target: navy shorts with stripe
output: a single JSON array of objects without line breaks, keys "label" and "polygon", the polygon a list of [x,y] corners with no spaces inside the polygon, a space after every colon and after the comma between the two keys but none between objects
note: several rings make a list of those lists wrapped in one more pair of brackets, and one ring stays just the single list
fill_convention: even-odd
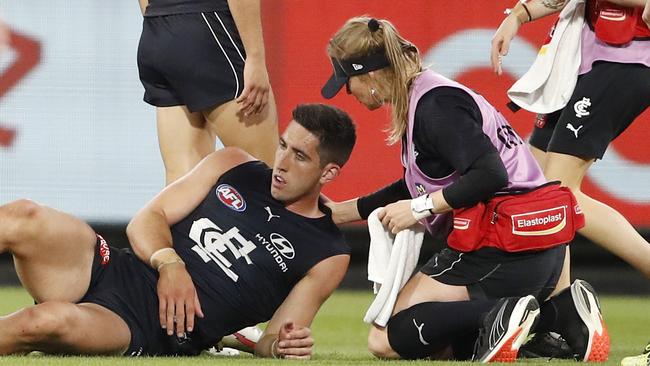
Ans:
[{"label": "navy shorts with stripe", "polygon": [[467,286],[469,294],[471,299],[495,299],[505,297],[518,297],[528,295],[532,295],[541,301],[547,298],[555,288],[560,276],[565,256],[566,246],[562,245],[546,250],[509,253],[490,247],[485,247],[472,252],[459,252],[449,248],[444,249],[432,257],[419,271],[435,280],[445,284],[459,286]]},{"label": "navy shorts with stripe", "polygon": [[108,309],[122,318],[129,328],[131,336],[130,344],[124,354],[126,356],[185,355],[196,355],[203,349],[196,345],[205,343],[202,336],[200,320],[195,325],[195,331],[186,338],[180,340],[175,336],[168,336],[160,326],[157,287],[158,275],[156,271],[142,261],[128,249],[109,247],[108,243],[104,242],[104,248],[108,248],[108,256],[101,252],[102,239],[98,236],[89,289],[79,303],[93,303]]},{"label": "navy shorts with stripe", "polygon": [[243,90],[243,71],[246,56],[243,45],[231,14],[228,10],[213,12],[178,14],[144,18],[142,32],[138,49],[138,65],[140,78],[145,90],[144,101],[155,106],[162,107],[186,105],[191,112],[202,111],[216,107],[239,96]]},{"label": "navy shorts with stripe", "polygon": [[543,127],[536,126],[529,141],[532,146],[544,151],[566,154],[587,159],[601,159],[610,143],[630,126],[633,121],[650,105],[650,68],[640,64],[628,64],[601,61],[594,63],[592,70],[585,74],[579,76],[576,87],[566,107],[560,110],[542,117],[545,121]]}]

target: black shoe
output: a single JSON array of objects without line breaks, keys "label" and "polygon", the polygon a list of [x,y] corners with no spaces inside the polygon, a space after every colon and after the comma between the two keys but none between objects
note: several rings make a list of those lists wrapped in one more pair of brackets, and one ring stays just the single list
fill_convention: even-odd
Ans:
[{"label": "black shoe", "polygon": [[571,330],[561,333],[575,354],[578,361],[593,362],[603,362],[608,359],[610,348],[610,340],[607,329],[601,314],[600,305],[596,294],[592,286],[584,280],[575,280],[572,284],[570,289],[574,307],[581,321],[578,326],[581,328],[580,331]]},{"label": "black shoe", "polygon": [[559,359],[575,359],[574,353],[567,343],[565,339],[558,334],[553,332],[536,333],[530,340],[520,347],[519,354],[519,358],[536,358]]},{"label": "black shoe", "polygon": [[475,345],[475,351],[472,359],[483,363],[490,362],[512,362],[516,360],[519,348],[527,337],[530,330],[534,325],[540,312],[538,303],[534,297],[530,295],[520,298],[503,298],[487,313]]}]

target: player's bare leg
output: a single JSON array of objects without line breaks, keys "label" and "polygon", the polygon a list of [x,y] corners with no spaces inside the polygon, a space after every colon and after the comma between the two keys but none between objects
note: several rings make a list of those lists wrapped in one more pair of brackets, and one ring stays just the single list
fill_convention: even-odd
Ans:
[{"label": "player's bare leg", "polygon": [[0,207],[0,252],[11,252],[19,279],[25,288],[39,304],[21,310],[0,319],[0,354],[23,353],[35,350],[60,353],[65,352],[91,354],[122,353],[130,343],[130,332],[123,320],[109,310],[94,304],[76,304],[88,290],[96,244],[96,235],[87,224],[69,215],[27,200],[19,200]]},{"label": "player's bare leg", "polygon": [[96,236],[93,230],[85,223],[65,213],[38,204],[28,200],[19,200],[0,207],[0,252],[8,252],[12,254],[18,276],[24,287],[37,302],[54,301],[78,302],[87,291],[90,281],[93,258],[96,248]]},{"label": "player's bare leg", "polygon": [[269,101],[265,108],[260,113],[244,116],[240,111],[240,105],[233,101],[225,103],[214,109],[204,113],[205,118],[210,126],[211,130],[216,134],[224,146],[235,146],[241,148],[252,155],[272,167],[276,150],[279,142],[277,112],[273,93],[269,92]]},{"label": "player's bare leg", "polygon": [[6,316],[0,318],[0,355],[25,354],[35,350],[51,354],[121,355],[128,348],[130,340],[130,332],[128,326],[119,316],[105,308],[95,304],[74,304],[67,302],[50,301],[28,307]]},{"label": "player's bare leg", "polygon": [[215,144],[216,138],[214,133],[210,131],[201,113],[192,113],[184,106],[175,106],[171,107],[157,107],[157,125],[159,145],[165,168],[166,186],[187,173],[206,156],[215,150]]},{"label": "player's bare leg", "polygon": [[593,161],[580,158],[565,154],[548,152],[544,174],[548,180],[560,180],[562,184],[570,188],[576,197],[585,216],[586,225],[578,232],[582,235],[626,261],[647,277],[650,278],[650,245],[632,226],[621,214],[612,208],[588,196],[581,191],[582,181]]}]

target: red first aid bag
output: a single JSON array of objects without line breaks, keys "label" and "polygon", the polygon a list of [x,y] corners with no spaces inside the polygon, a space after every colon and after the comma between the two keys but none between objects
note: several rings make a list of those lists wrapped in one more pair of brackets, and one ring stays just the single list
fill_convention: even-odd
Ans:
[{"label": "red first aid bag", "polygon": [[643,7],[626,7],[615,4],[608,1],[598,0],[588,0],[587,17],[590,25],[598,39],[606,43],[619,46],[624,45],[635,39],[641,40],[650,38],[650,30],[642,19]]},{"label": "red first aid bag", "polygon": [[464,252],[471,251],[487,246],[494,247],[510,252],[545,249],[570,242],[574,237],[576,231],[584,226],[584,217],[578,205],[575,197],[568,188],[559,186],[559,182],[552,182],[528,191],[497,195],[486,203],[481,203],[469,208],[454,210],[454,226],[448,238],[448,245],[453,249]]}]

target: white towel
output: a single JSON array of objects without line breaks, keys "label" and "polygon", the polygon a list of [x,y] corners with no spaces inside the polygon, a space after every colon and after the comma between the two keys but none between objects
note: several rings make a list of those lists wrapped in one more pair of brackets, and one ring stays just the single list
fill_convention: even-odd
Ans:
[{"label": "white towel", "polygon": [[376,216],[381,208],[373,211],[368,218],[368,224],[370,235],[370,243],[368,265],[368,279],[374,283],[373,288],[376,295],[375,299],[370,306],[364,318],[365,323],[374,323],[380,326],[385,327],[392,313],[398,293],[410,278],[417,264],[424,235],[424,227],[418,223],[414,227],[403,230],[396,235],[391,234],[382,224]]},{"label": "white towel", "polygon": [[513,102],[524,109],[536,113],[546,114],[559,110],[566,106],[572,94],[576,84],[581,60],[581,36],[584,23],[584,16],[585,0],[570,0],[561,13],[550,42],[541,48],[536,59],[530,68],[508,91],[508,95]]}]

